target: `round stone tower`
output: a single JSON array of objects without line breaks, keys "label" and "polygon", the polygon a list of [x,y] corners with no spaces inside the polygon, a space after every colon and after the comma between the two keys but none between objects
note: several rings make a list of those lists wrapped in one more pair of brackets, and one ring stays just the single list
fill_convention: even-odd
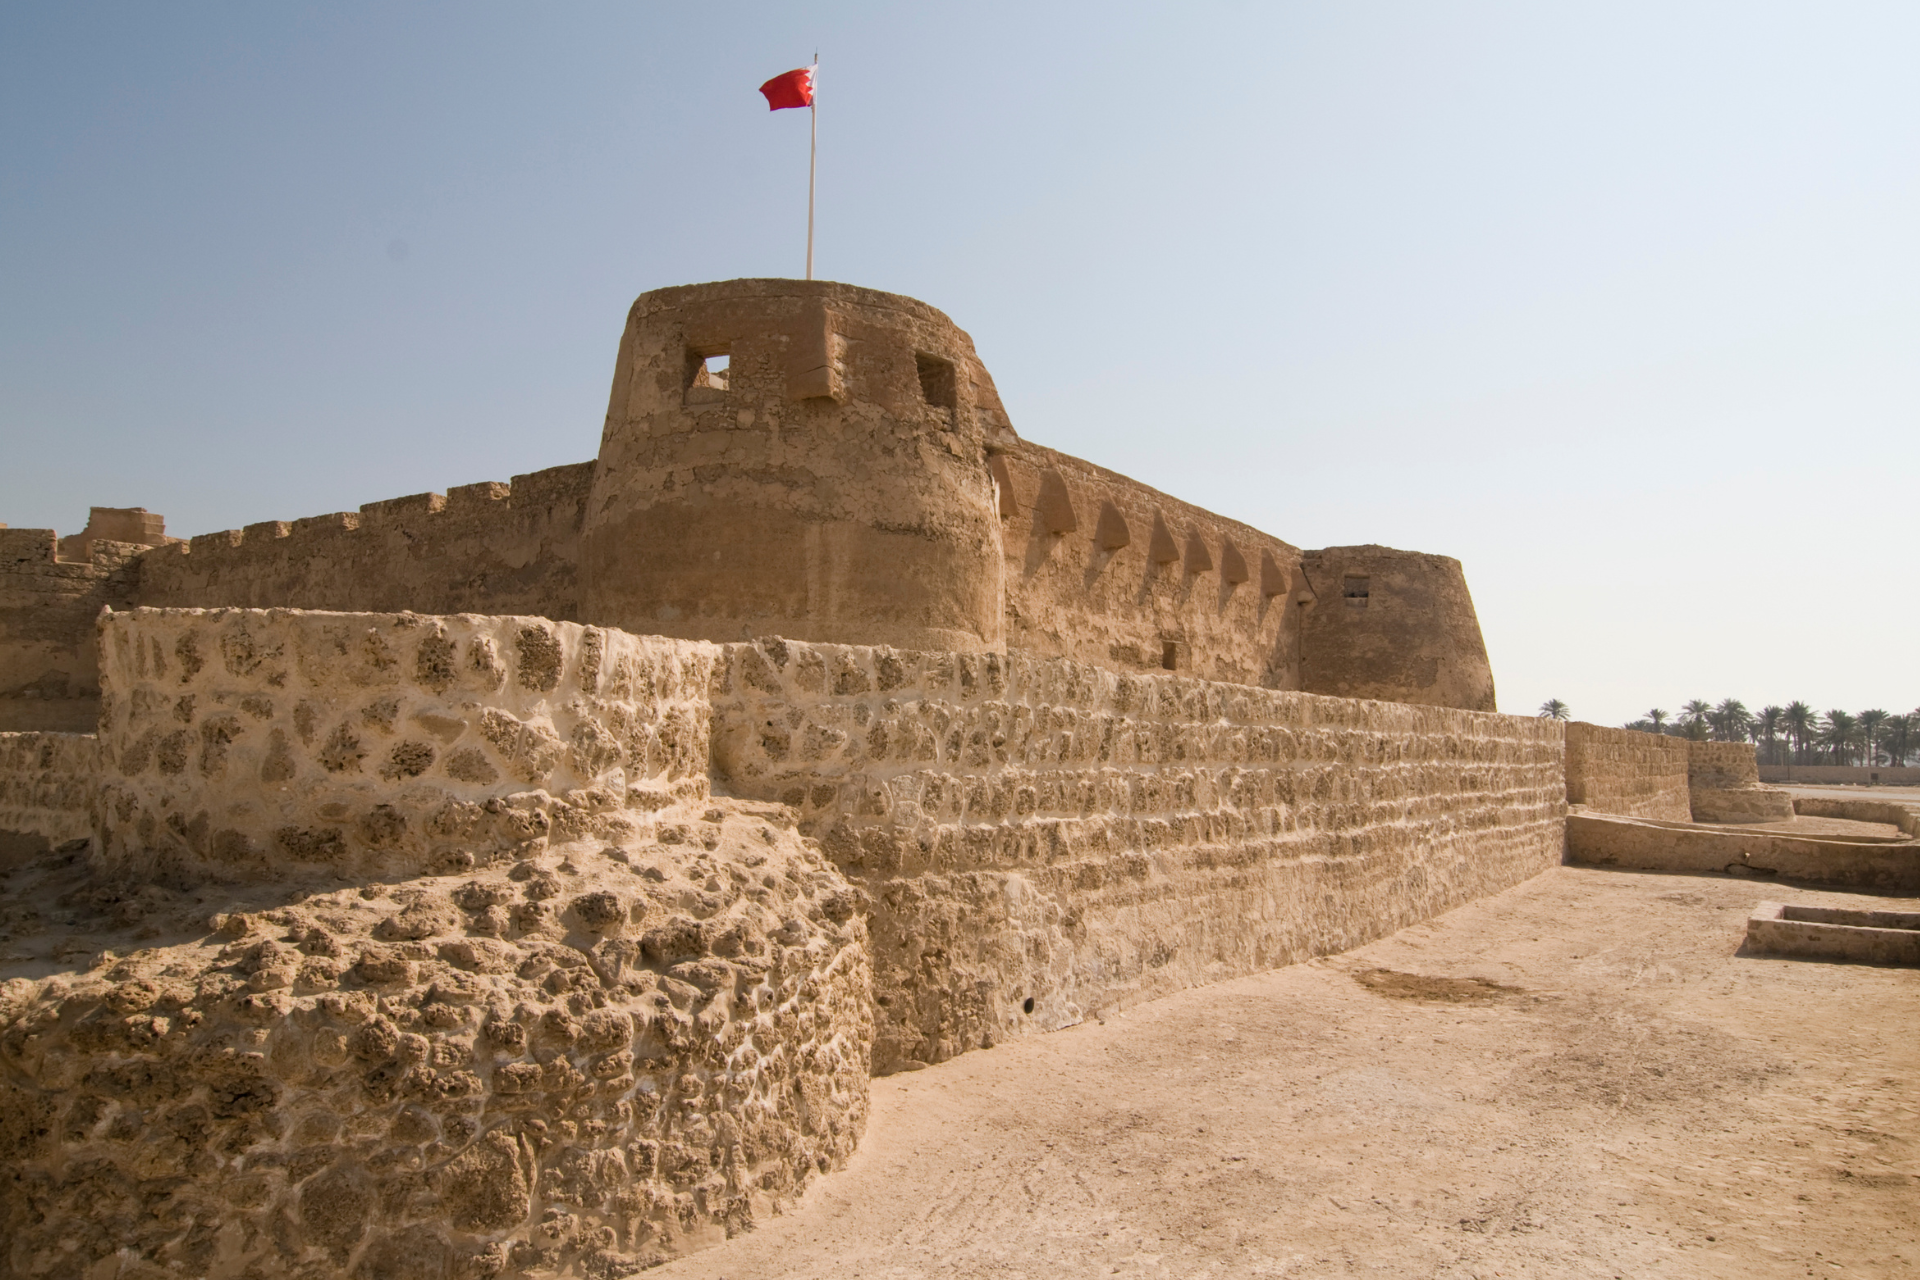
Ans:
[{"label": "round stone tower", "polygon": [[583,620],[645,634],[730,641],[755,635],[960,652],[1003,648],[1001,528],[985,446],[1013,439],[1005,413],[967,334],[936,309],[909,298],[836,283],[748,279],[656,290],[634,302],[620,346],[608,412],[583,530]]}]

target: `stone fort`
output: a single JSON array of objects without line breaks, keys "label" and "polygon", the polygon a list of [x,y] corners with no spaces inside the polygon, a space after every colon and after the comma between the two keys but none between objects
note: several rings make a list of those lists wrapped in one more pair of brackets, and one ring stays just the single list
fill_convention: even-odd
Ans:
[{"label": "stone fort", "polygon": [[92,623],[102,607],[280,608],[528,615],[721,644],[772,635],[803,641],[1068,658],[1119,671],[1170,671],[1233,684],[1493,711],[1493,682],[1467,587],[1456,560],[1371,546],[1308,551],[1018,436],[969,337],[938,311],[912,299],[828,282],[745,280],[653,291],[636,301],[621,339],[598,459],[512,478],[364,504],[358,511],[263,523],[183,541],[167,538],[159,515],[98,507],[81,533],[0,528],[0,729],[90,730],[99,709]]},{"label": "stone fort", "polygon": [[[1777,817],[1745,758],[1693,757],[1679,741],[1503,715],[1460,564],[1376,545],[1309,551],[1019,437],[966,333],[922,302],[840,284],[745,279],[644,293],[621,334],[600,453],[592,462],[178,541],[142,509],[97,509],[81,533],[0,528],[0,1089],[0,1139],[14,1156],[0,1193],[0,1255],[14,1275],[441,1275],[623,1274],[751,1225],[849,1156],[866,1117],[869,1081],[1199,984],[1350,948],[1536,875],[1568,852],[1570,804],[1679,827],[1695,812]],[[1617,862],[1635,833],[1592,820]]]}]

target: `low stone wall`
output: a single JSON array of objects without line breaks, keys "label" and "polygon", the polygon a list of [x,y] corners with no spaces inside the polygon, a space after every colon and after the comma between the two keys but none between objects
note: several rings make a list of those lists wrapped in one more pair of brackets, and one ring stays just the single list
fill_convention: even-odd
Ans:
[{"label": "low stone wall", "polygon": [[1752,953],[1856,963],[1920,965],[1920,913],[1852,910],[1763,902],[1749,915],[1744,949]]},{"label": "low stone wall", "polygon": [[1065,659],[935,654],[769,640],[731,646],[716,691],[716,781],[736,794],[788,803],[838,866],[873,897],[877,1070],[939,1060],[1016,1033],[1071,1024],[1092,1011],[1352,947],[1529,877],[1561,860],[1565,799],[1561,726],[1552,721],[1280,692],[1173,677],[1125,675]]},{"label": "low stone wall", "polygon": [[91,735],[60,733],[0,733],[0,837],[26,837],[54,845],[91,836],[99,767],[98,739]]},{"label": "low stone wall", "polygon": [[1568,802],[1601,812],[1683,822],[1693,817],[1689,789],[1689,745],[1686,739],[1575,722],[1566,725],[1566,795]]},{"label": "low stone wall", "polygon": [[1901,767],[1883,766],[1869,767],[1813,765],[1759,765],[1758,772],[1761,781],[1773,784],[1821,784],[1901,786],[1920,786],[1920,767]]},{"label": "low stone wall", "polygon": [[587,837],[615,840],[648,826],[653,809],[707,794],[708,688],[717,648],[533,618],[235,610],[140,610],[104,615],[101,625],[103,787],[97,856],[104,867],[143,878],[275,879],[310,870],[363,879],[466,870],[506,853]]},{"label": "low stone wall", "polygon": [[1825,796],[1819,797],[1796,797],[1792,800],[1794,813],[1814,817],[1822,817],[1891,824],[1910,837],[1920,838],[1920,802],[1881,801]]},{"label": "low stone wall", "polygon": [[1920,890],[1920,843],[1793,836],[1771,831],[1745,831],[1641,820],[1588,812],[1570,814],[1567,821],[1567,861],[1580,864],[1635,870],[1754,876],[1891,891]]},{"label": "low stone wall", "polygon": [[[751,1226],[851,1153],[867,1117],[872,988],[857,893],[769,810],[726,801],[680,813],[661,839],[609,850],[581,843],[463,876],[290,896],[245,884],[223,894],[212,932],[195,896],[110,880],[92,887],[11,875],[0,970],[0,1272],[10,1276],[388,1277],[623,1276]],[[46,932],[20,931],[22,914],[53,903],[89,949],[82,963]]]}]

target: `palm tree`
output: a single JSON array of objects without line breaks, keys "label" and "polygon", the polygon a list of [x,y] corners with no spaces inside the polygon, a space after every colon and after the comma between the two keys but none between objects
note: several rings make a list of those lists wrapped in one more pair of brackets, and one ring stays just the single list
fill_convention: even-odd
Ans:
[{"label": "palm tree", "polygon": [[1714,709],[1709,718],[1720,741],[1733,742],[1745,740],[1752,718],[1743,703],[1730,697],[1725,699]]},{"label": "palm tree", "polygon": [[1568,705],[1556,698],[1551,698],[1541,704],[1537,714],[1538,718],[1565,721],[1570,720],[1570,711]]},{"label": "palm tree", "polygon": [[1762,749],[1763,763],[1778,764],[1779,747],[1778,738],[1784,723],[1784,709],[1776,705],[1769,705],[1762,708],[1753,724],[1753,732],[1756,742]]},{"label": "palm tree", "polygon": [[1884,728],[1882,741],[1891,763],[1894,767],[1904,766],[1907,756],[1913,749],[1915,738],[1920,736],[1920,712],[1890,716]]},{"label": "palm tree", "polygon": [[1860,712],[1857,719],[1859,733],[1866,747],[1866,763],[1869,768],[1877,764],[1877,752],[1883,728],[1890,718],[1889,713],[1881,709],[1873,709]]},{"label": "palm tree", "polygon": [[1830,763],[1844,765],[1850,763],[1852,756],[1852,749],[1858,737],[1858,723],[1855,717],[1844,710],[1830,709],[1825,716],[1819,732],[1819,744],[1827,748],[1830,755]]},{"label": "palm tree", "polygon": [[1692,740],[1706,740],[1710,734],[1710,724],[1709,720],[1712,710],[1711,704],[1703,700],[1695,699],[1683,704],[1679,722],[1684,736]]},{"label": "palm tree", "polygon": [[1645,713],[1645,720],[1651,723],[1653,733],[1663,733],[1665,724],[1670,717],[1668,712],[1659,708],[1654,708]]},{"label": "palm tree", "polygon": [[1783,726],[1795,747],[1796,763],[1805,763],[1808,744],[1814,735],[1815,723],[1815,714],[1809,705],[1797,700],[1789,703],[1783,711]]}]

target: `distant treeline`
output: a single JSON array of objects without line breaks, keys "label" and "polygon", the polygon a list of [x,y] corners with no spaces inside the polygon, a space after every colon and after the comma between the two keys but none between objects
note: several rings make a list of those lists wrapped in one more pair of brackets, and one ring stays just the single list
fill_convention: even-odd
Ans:
[{"label": "distant treeline", "polygon": [[1837,708],[1820,713],[1804,702],[1765,706],[1754,714],[1740,700],[1728,698],[1715,705],[1699,699],[1685,703],[1676,717],[1657,707],[1624,728],[1694,739],[1754,743],[1760,764],[1806,764],[1904,766],[1911,756],[1920,755],[1920,709],[1902,714],[1874,709],[1851,713]]},{"label": "distant treeline", "polygon": [[[1877,709],[1853,713],[1836,709],[1820,713],[1804,702],[1764,707],[1756,715],[1737,699],[1728,698],[1715,705],[1699,699],[1685,703],[1677,716],[1657,707],[1623,728],[1702,741],[1754,742],[1759,764],[1806,764],[1904,766],[1910,757],[1920,757],[1920,709],[1900,715]],[[1573,719],[1570,707],[1559,699],[1550,699],[1539,707],[1538,716],[1562,721]]]}]

